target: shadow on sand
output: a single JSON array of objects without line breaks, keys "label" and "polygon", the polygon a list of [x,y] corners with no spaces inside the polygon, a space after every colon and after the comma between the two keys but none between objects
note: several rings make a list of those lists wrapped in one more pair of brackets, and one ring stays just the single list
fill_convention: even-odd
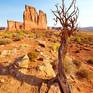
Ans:
[{"label": "shadow on sand", "polygon": [[[22,57],[18,57],[20,58],[15,59],[15,61],[11,64],[10,65],[5,67],[6,66],[0,65],[0,75],[10,75],[16,79],[21,82],[25,82],[31,85],[38,86],[38,89],[39,93],[40,93],[40,89],[42,85],[42,83],[46,83],[49,90],[51,83],[53,84],[56,79],[54,78],[47,80],[49,79],[42,79],[35,76],[29,75],[25,75],[27,74],[22,73],[19,71],[20,67],[18,66],[17,62],[22,59]],[[46,93],[48,93],[47,91]]]}]

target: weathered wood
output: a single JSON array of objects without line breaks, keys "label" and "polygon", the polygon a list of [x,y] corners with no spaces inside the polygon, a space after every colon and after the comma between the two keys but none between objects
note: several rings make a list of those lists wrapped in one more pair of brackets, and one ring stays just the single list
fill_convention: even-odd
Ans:
[{"label": "weathered wood", "polygon": [[65,93],[71,93],[68,82],[67,81],[67,80],[64,69],[63,63],[66,51],[66,49],[64,49],[66,45],[67,44],[63,44],[63,47],[62,44],[59,48],[58,53],[58,79],[59,85],[61,89],[62,92]]},{"label": "weathered wood", "polygon": [[[55,17],[54,19],[56,23],[59,21],[62,27],[61,29],[60,38],[60,46],[58,52],[58,74],[57,76],[60,88],[61,88],[62,93],[71,93],[71,91],[69,87],[69,85],[67,81],[67,79],[65,73],[63,64],[64,60],[67,50],[67,44],[68,46],[67,41],[69,36],[70,37],[72,34],[73,36],[73,33],[77,31],[77,20],[79,12],[78,7],[76,5],[76,0],[71,0],[71,4],[70,2],[69,6],[66,7],[66,4],[67,0],[60,0],[62,1],[62,5],[61,6],[57,5],[56,6],[56,10],[54,11],[52,11]],[[69,3],[69,0],[68,1]]]}]

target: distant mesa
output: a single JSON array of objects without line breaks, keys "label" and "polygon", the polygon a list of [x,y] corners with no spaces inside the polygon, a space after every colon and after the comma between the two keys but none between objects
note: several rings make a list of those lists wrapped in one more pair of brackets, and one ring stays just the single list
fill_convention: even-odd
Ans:
[{"label": "distant mesa", "polygon": [[42,11],[40,9],[38,14],[35,8],[31,6],[25,5],[25,11],[23,13],[23,22],[19,22],[11,20],[8,20],[7,23],[7,29],[10,31],[22,30],[26,30],[39,29],[47,29],[47,17],[45,13]]}]

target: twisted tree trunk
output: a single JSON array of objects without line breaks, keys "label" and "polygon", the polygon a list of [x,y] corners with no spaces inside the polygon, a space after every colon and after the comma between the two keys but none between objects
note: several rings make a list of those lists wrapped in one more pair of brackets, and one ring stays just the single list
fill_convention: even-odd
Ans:
[{"label": "twisted tree trunk", "polygon": [[[63,64],[65,56],[67,52],[67,44],[68,46],[67,41],[67,37],[68,37],[66,33],[64,34],[63,32],[61,39],[61,44],[58,51],[58,81],[62,92],[65,93],[71,93],[71,91],[69,87],[69,85],[67,81],[66,75],[65,74],[64,65]],[[65,30],[65,32],[66,32],[66,31]]]}]

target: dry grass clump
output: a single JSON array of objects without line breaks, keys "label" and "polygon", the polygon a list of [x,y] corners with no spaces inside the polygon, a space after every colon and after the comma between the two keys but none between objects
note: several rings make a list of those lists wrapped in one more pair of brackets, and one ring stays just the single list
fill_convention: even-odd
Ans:
[{"label": "dry grass clump", "polygon": [[88,70],[84,69],[80,69],[80,70],[75,73],[77,74],[75,74],[78,79],[80,80],[84,79],[91,80],[93,78],[92,74],[93,73]]},{"label": "dry grass clump", "polygon": [[7,38],[2,38],[4,39],[0,39],[0,45],[4,45],[8,44],[12,42],[13,41]]},{"label": "dry grass clump", "polygon": [[87,60],[87,62],[88,64],[93,66],[93,57],[91,57],[91,58]]},{"label": "dry grass clump", "polygon": [[82,67],[81,66],[81,62],[77,60],[73,60],[73,64],[78,68]]},{"label": "dry grass clump", "polygon": [[74,74],[77,70],[76,66],[75,65],[74,63],[73,65],[73,61],[71,57],[67,56],[66,55],[63,65],[64,63],[65,72],[68,74]]},{"label": "dry grass clump", "polygon": [[35,51],[31,51],[33,52],[30,52],[27,54],[31,62],[32,61],[36,61],[34,60],[38,57],[39,53]]},{"label": "dry grass clump", "polygon": [[76,72],[76,75],[78,79],[81,79],[88,78],[88,72],[85,70],[78,70],[80,71]]}]

